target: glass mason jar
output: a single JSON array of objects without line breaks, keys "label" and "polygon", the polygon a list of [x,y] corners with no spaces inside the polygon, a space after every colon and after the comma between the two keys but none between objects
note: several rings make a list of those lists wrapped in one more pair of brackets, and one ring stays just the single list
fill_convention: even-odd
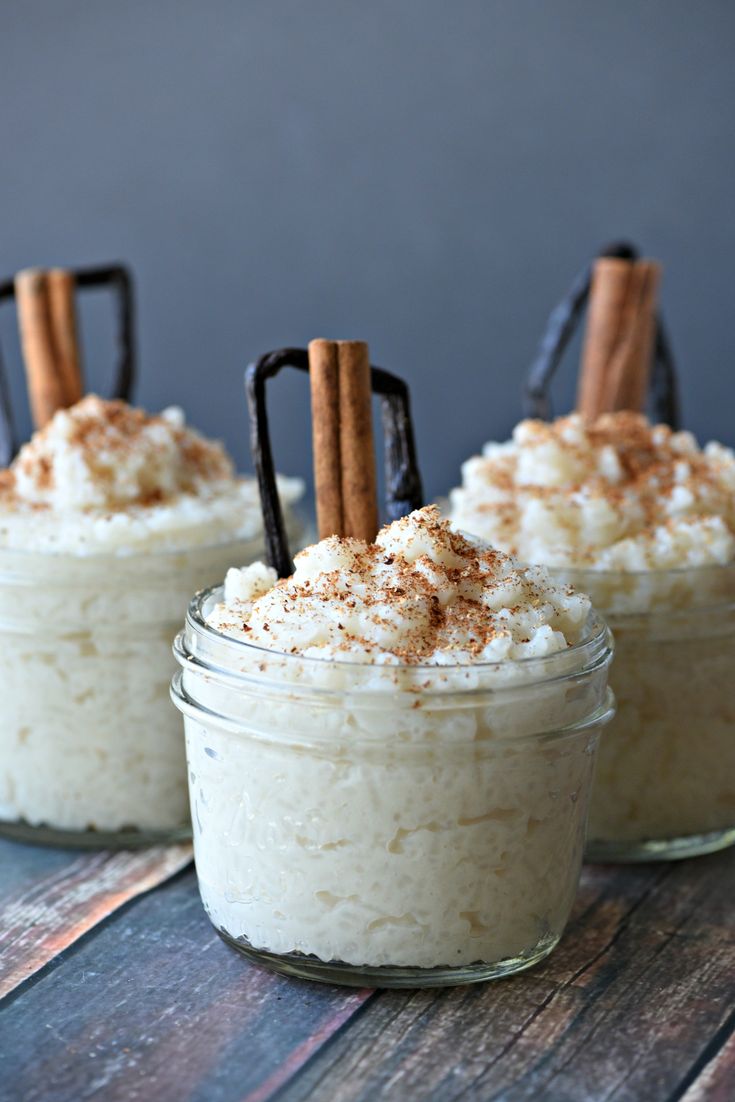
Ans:
[{"label": "glass mason jar", "polygon": [[591,571],[554,571],[554,576],[590,594],[596,607],[604,613],[616,639],[611,681],[617,703],[617,714],[601,742],[590,814],[588,857],[593,860],[654,860],[686,857],[718,850],[735,842],[735,696],[732,681],[735,664],[735,564],[639,573],[610,573]]},{"label": "glass mason jar", "polygon": [[88,555],[0,550],[0,637],[4,654],[0,669],[0,833],[21,840],[63,845],[122,847],[191,836],[181,721],[170,706],[171,645],[192,590],[220,579],[228,565],[253,561],[262,554],[262,538],[180,551]]},{"label": "glass mason jar", "polygon": [[206,615],[222,597],[222,588],[195,597],[174,650],[181,668],[172,682],[173,701],[184,714],[197,874],[204,906],[220,936],[248,957],[281,973],[348,985],[435,986],[484,980],[525,969],[546,956],[560,939],[577,889],[596,746],[600,730],[613,712],[606,676],[612,652],[609,631],[593,617],[585,641],[553,656],[490,665],[410,666],[365,664],[281,654],[229,638],[206,625]]}]

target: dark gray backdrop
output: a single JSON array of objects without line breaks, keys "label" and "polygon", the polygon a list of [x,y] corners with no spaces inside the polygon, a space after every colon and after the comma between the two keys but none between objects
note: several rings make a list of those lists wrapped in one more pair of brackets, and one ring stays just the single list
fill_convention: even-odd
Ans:
[{"label": "dark gray backdrop", "polygon": [[[548,310],[586,255],[612,236],[627,235],[665,263],[664,303],[682,370],[686,420],[699,435],[733,441],[735,203],[735,6],[726,0],[369,0],[1,0],[0,5],[0,275],[30,264],[78,264],[125,257],[138,273],[142,378],[137,398],[150,409],[175,400],[204,431],[224,437],[242,466],[250,467],[240,378],[244,364],[261,351],[319,335],[368,338],[375,361],[404,373],[413,387],[421,457],[430,494],[454,483],[460,461],[489,438],[505,436],[519,415],[519,384]],[[278,462],[293,474],[308,469],[308,415],[303,380],[276,383]],[[84,309],[88,375],[103,390],[109,369],[109,316],[101,299]],[[27,427],[17,367],[14,320],[5,307],[0,329]],[[557,409],[570,405],[575,364],[571,359],[557,394]]]}]

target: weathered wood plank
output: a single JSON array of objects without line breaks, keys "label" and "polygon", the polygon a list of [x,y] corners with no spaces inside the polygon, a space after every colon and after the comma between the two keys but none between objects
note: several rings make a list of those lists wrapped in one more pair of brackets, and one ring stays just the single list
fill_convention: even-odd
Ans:
[{"label": "weathered wood plank", "polygon": [[707,1054],[694,1080],[684,1093],[677,1097],[676,1102],[731,1102],[735,1096],[735,1032],[730,1032],[729,1037],[722,1046],[717,1047],[718,1038],[714,1040],[712,1054]]},{"label": "weathered wood plank", "polygon": [[[652,867],[594,868],[586,871],[571,926],[558,949],[544,965],[519,977],[494,984],[436,992],[385,992],[375,999],[348,1031],[323,1050],[279,1096],[279,1102],[319,1099],[341,1102],[414,1099],[435,1102],[543,1099],[568,1102],[640,1102],[673,1102],[715,1035],[727,1040],[735,994],[735,934],[731,926],[735,889],[735,850],[690,862]],[[723,1097],[735,1097],[730,1048],[707,1067]]]},{"label": "weathered wood plank", "polygon": [[191,860],[190,845],[160,846],[134,851],[80,853],[76,851],[46,851],[3,840],[0,858],[0,999],[12,991],[80,937],[126,902],[158,885],[186,866]]},{"label": "weathered wood plank", "polygon": [[253,966],[221,942],[203,911],[192,872],[175,879],[111,917],[93,936],[75,944],[53,970],[19,992],[5,1007],[0,1035],[0,1101],[5,1102],[78,1102],[98,1097],[110,1102],[154,1099],[158,1102],[266,1102],[372,997],[372,992],[339,989],[282,978]]},{"label": "weathered wood plank", "polygon": [[10,892],[19,890],[23,884],[30,884],[68,865],[73,858],[77,857],[79,853],[55,848],[22,844],[0,837],[0,900]]},{"label": "weathered wood plank", "polygon": [[545,965],[509,981],[445,991],[355,992],[287,980],[254,968],[218,941],[199,903],[193,873],[187,873],[114,915],[92,937],[76,943],[40,982],[20,990],[5,1011],[0,1042],[0,1101],[67,1102],[99,1097],[114,1102],[136,1098],[189,1099],[204,1102],[321,1102],[504,1100],[655,1102],[723,1102],[735,1096],[735,1012],[735,936],[731,928],[735,851],[667,867],[588,868],[567,937]]}]

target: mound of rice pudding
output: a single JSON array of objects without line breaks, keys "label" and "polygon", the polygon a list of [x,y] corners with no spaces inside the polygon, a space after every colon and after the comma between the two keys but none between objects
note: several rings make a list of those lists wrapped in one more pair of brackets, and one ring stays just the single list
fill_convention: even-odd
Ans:
[{"label": "mound of rice pudding", "polygon": [[610,647],[606,627],[592,616],[587,598],[552,583],[542,568],[523,568],[499,551],[454,533],[429,507],[383,529],[373,545],[333,536],[299,553],[294,574],[281,582],[262,564],[228,572],[224,588],[197,597],[175,649],[182,668],[173,684],[174,701],[184,711],[197,869],[202,897],[213,924],[240,949],[281,970],[345,983],[450,983],[481,979],[526,967],[549,952],[561,934],[576,891],[596,741],[610,708],[606,687]]},{"label": "mound of rice pudding", "polygon": [[716,848],[735,840],[735,704],[728,684],[735,656],[735,454],[717,442],[700,449],[691,434],[651,424],[640,414],[622,412],[604,415],[590,425],[576,414],[548,423],[527,420],[517,426],[510,442],[490,445],[463,466],[463,485],[451,493],[451,520],[458,529],[471,531],[527,561],[549,565],[555,576],[587,591],[611,624],[617,641],[613,685],[618,704],[617,717],[602,743],[590,820],[591,851],[598,856],[628,858],[680,856]]},{"label": "mound of rice pudding", "polygon": [[[0,734],[0,829],[53,841],[57,832],[96,832],[88,839],[129,841],[188,828],[185,762],[180,726],[167,701],[171,641],[191,590],[214,583],[228,563],[249,561],[262,553],[260,510],[254,482],[237,477],[225,449],[185,426],[182,411],[172,408],[154,417],[124,403],[91,396],[59,413],[23,447],[11,467],[0,475],[0,585],[4,658],[0,672],[3,718]],[[300,484],[286,481],[281,486],[287,501],[297,497]]]}]

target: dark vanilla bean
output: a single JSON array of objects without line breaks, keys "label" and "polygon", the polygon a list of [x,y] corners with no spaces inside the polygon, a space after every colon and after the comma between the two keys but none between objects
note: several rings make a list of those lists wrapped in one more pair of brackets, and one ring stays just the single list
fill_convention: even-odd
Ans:
[{"label": "dark vanilla bean", "polygon": [[132,398],[137,380],[137,357],[135,337],[135,310],[134,283],[131,269],[120,263],[81,269],[74,271],[77,287],[95,289],[109,288],[114,292],[117,311],[117,365],[111,397],[128,401]]},{"label": "dark vanilla bean", "polygon": [[[568,345],[578,326],[588,301],[592,275],[592,264],[588,264],[576,277],[567,294],[551,313],[529,372],[524,389],[524,416],[548,420],[552,417],[550,386]],[[675,428],[680,428],[681,420],[676,369],[660,311],[657,313],[650,387],[654,418]],[[626,242],[611,244],[600,251],[599,257],[635,260],[638,256],[638,249]]]},{"label": "dark vanilla bean", "polygon": [[[245,378],[250,420],[250,445],[259,486],[263,519],[267,560],[281,578],[293,573],[293,563],[290,552],[277,487],[270,437],[266,399],[266,383],[286,366],[305,372],[309,372],[309,357],[306,348],[285,348],[265,354],[247,368]],[[423,491],[416,453],[407,385],[400,378],[378,367],[370,366],[371,391],[380,397],[385,440],[386,515],[392,521],[423,505]]]},{"label": "dark vanilla bean", "polygon": [[10,465],[17,451],[16,436],[8,384],[3,358],[0,349],[0,468],[5,468]]},{"label": "dark vanilla bean", "polygon": [[[111,397],[131,401],[137,377],[137,361],[136,357],[134,293],[132,272],[120,263],[79,269],[68,271],[76,288],[98,290],[108,288],[114,293],[117,310],[117,361]],[[0,466],[8,466],[16,454],[19,443],[15,429],[12,408],[3,357],[0,348]],[[15,278],[0,280],[0,303],[15,299]]]}]

